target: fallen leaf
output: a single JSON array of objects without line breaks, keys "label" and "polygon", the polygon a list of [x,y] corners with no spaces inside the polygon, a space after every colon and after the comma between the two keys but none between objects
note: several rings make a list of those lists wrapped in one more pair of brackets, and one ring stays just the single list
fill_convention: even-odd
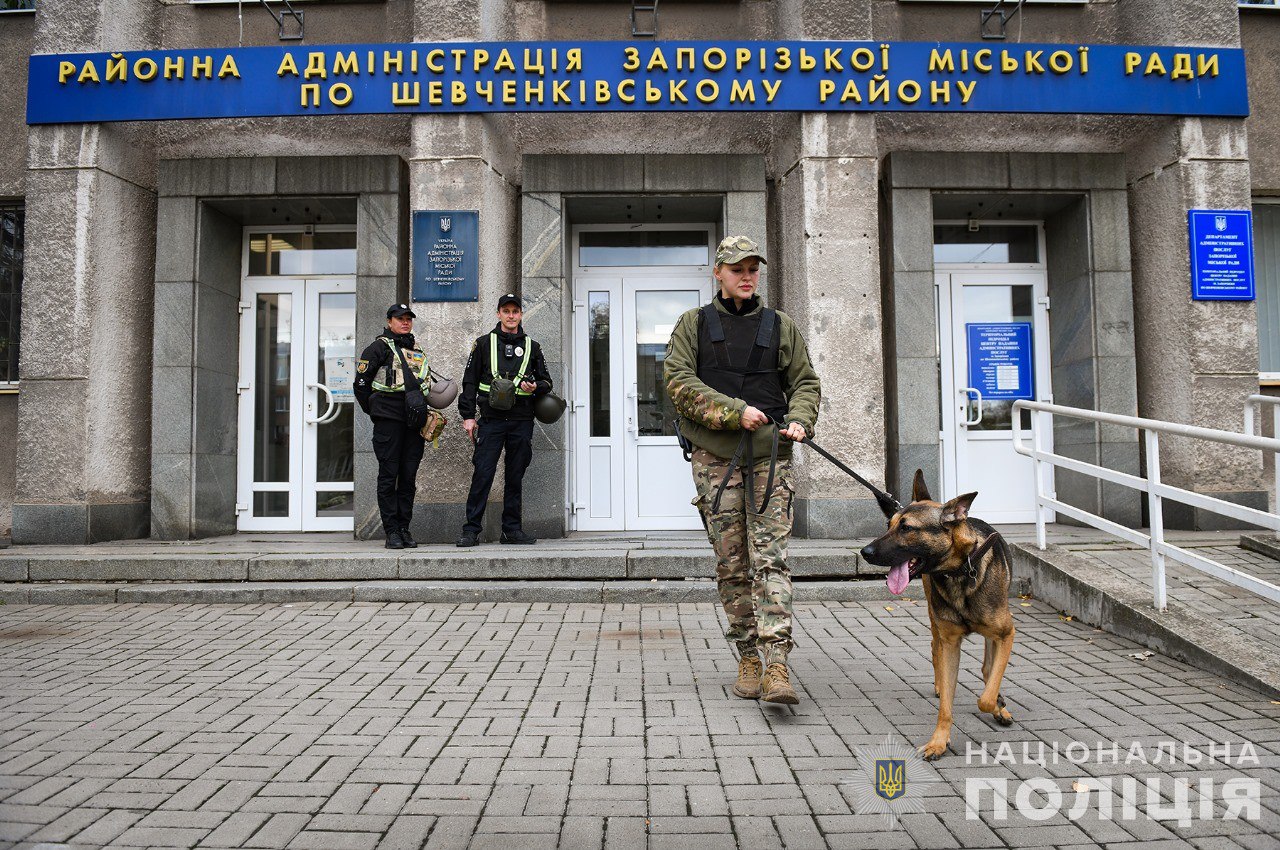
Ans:
[{"label": "fallen leaf", "polygon": [[1148,650],[1143,652],[1127,654],[1127,657],[1139,660],[1145,660],[1153,656],[1154,652]]},{"label": "fallen leaf", "polygon": [[1273,700],[1272,699],[1271,704],[1276,705],[1280,705],[1280,700]]},{"label": "fallen leaf", "polygon": [[1070,615],[1060,615],[1060,619],[1065,622],[1072,621],[1074,616]]},{"label": "fallen leaf", "polygon": [[1022,607],[1030,607],[1031,603],[1027,602],[1023,602],[1019,604]]},{"label": "fallen leaf", "polygon": [[885,605],[884,607],[886,611],[890,611],[891,612],[896,609],[891,605]]},{"label": "fallen leaf", "polygon": [[1072,786],[1073,790],[1079,793],[1085,792],[1088,790],[1088,786],[1078,781],[1073,781]]}]

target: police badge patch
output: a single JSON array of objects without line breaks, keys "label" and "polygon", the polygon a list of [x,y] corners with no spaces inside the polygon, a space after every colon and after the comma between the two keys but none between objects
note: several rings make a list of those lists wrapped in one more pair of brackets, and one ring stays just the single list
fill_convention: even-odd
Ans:
[{"label": "police badge patch", "polygon": [[363,373],[367,371],[368,365],[368,361],[363,359],[357,361],[356,371],[359,373]]},{"label": "police badge patch", "polygon": [[936,775],[924,762],[919,752],[910,746],[887,736],[881,745],[855,748],[860,772],[841,781],[857,790],[857,814],[884,814],[887,828],[895,828],[901,815],[923,811],[921,786],[938,780]]}]

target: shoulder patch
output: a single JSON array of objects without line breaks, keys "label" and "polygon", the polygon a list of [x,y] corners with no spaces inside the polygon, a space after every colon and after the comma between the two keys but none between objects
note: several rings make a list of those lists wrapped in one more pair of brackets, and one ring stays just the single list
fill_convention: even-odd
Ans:
[{"label": "shoulder patch", "polygon": [[356,369],[358,373],[363,373],[367,371],[369,363],[369,361],[365,359],[361,359],[357,361],[357,365]]}]

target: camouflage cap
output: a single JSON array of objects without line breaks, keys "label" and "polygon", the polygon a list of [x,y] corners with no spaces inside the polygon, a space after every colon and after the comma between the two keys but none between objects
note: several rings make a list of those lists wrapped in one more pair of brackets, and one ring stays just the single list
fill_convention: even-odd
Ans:
[{"label": "camouflage cap", "polygon": [[758,244],[754,241],[744,236],[729,236],[720,242],[717,247],[715,265],[737,263],[748,257],[757,257],[762,264],[767,262]]}]

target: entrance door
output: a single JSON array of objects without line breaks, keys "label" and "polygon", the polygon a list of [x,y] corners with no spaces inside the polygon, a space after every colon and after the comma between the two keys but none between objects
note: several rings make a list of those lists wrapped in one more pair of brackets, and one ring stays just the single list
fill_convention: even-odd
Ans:
[{"label": "entrance door", "polygon": [[[1011,436],[1012,404],[1019,398],[1051,401],[1048,347],[1048,317],[1045,273],[1041,271],[984,270],[936,274],[938,294],[942,391],[942,459],[944,499],[966,492],[979,491],[975,514],[992,523],[1035,522],[1033,462],[1013,451]],[[1030,427],[1029,414],[1023,414],[1023,427]]]},{"label": "entrance door", "polygon": [[239,389],[238,528],[244,530],[304,531],[353,529],[353,457],[355,325],[355,282],[353,278],[299,279],[249,279],[243,283]]},{"label": "entrance door", "polygon": [[[573,390],[573,527],[577,530],[698,530],[703,526],[691,501],[696,494],[688,464],[683,458],[675,432],[676,414],[666,392],[662,369],[667,343],[679,315],[706,302],[711,298],[710,230],[685,226],[653,229],[662,236],[641,241],[654,243],[631,252],[614,245],[615,254],[593,254],[591,245],[609,243],[612,234],[594,228],[595,237],[580,243],[575,234],[575,255],[580,262],[575,276]],[[631,261],[650,259],[702,260],[700,265],[603,267],[612,255]],[[635,241],[636,229],[628,229],[617,241]],[[601,266],[585,265],[595,256],[601,257]]]}]

